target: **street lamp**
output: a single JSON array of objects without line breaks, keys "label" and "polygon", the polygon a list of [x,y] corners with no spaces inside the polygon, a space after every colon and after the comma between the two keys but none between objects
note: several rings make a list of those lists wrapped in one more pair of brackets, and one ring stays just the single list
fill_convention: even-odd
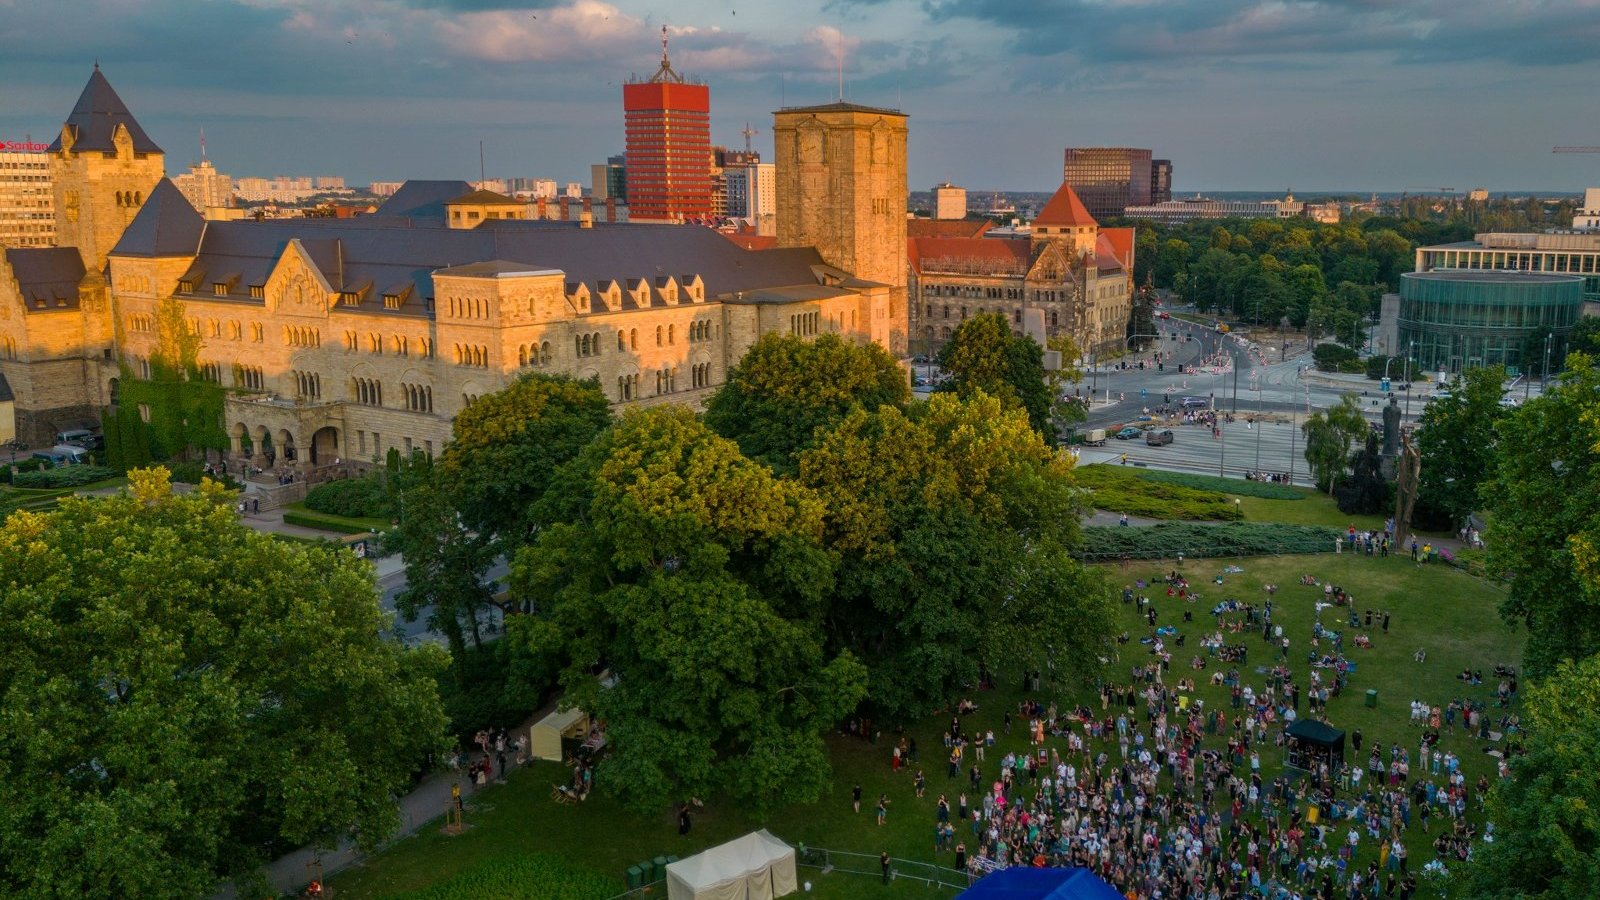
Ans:
[{"label": "street lamp", "polygon": [[1547,388],[1548,373],[1551,348],[1553,337],[1553,331],[1546,335],[1544,357],[1544,365],[1541,380],[1541,394],[1543,395]]},{"label": "street lamp", "polygon": [[1416,342],[1413,340],[1408,343],[1408,351],[1406,359],[1406,374],[1405,378],[1406,384],[1406,400],[1405,415],[1409,419],[1409,404],[1411,396],[1412,383],[1408,373]]}]

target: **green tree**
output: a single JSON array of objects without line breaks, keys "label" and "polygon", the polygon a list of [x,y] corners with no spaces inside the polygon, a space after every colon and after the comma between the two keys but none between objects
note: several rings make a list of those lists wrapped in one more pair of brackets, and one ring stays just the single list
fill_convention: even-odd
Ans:
[{"label": "green tree", "polygon": [[1524,664],[1531,675],[1552,673],[1560,661],[1589,655],[1600,641],[1600,573],[1580,571],[1580,563],[1592,558],[1592,548],[1600,546],[1600,432],[1600,374],[1590,357],[1575,353],[1568,358],[1566,373],[1547,393],[1502,418],[1497,430],[1498,444],[1508,450],[1495,455],[1492,475],[1479,490],[1490,515],[1486,540],[1493,570],[1514,573],[1501,615],[1529,629]]},{"label": "green tree", "polygon": [[1422,414],[1416,440],[1421,460],[1418,505],[1433,508],[1448,518],[1454,527],[1460,527],[1479,506],[1479,487],[1490,475],[1494,468],[1498,444],[1494,427],[1506,411],[1500,404],[1506,372],[1501,366],[1468,369],[1448,396],[1431,400]]},{"label": "green tree", "polygon": [[1353,442],[1363,439],[1370,429],[1362,413],[1358,400],[1354,394],[1342,395],[1340,402],[1326,411],[1314,414],[1301,426],[1305,440],[1304,456],[1319,488],[1325,489],[1332,495],[1338,482],[1343,476],[1350,461]]},{"label": "green tree", "polygon": [[1290,271],[1286,279],[1285,288],[1288,306],[1288,314],[1291,324],[1298,328],[1305,327],[1314,309],[1323,303],[1328,294],[1321,270],[1316,265],[1304,264],[1297,266]]},{"label": "green tree", "polygon": [[1113,619],[1109,590],[1097,572],[1084,571],[1067,552],[1077,541],[1081,494],[1072,481],[1070,459],[1046,446],[1019,411],[1005,409],[998,400],[979,393],[967,400],[941,393],[905,412],[888,407],[852,413],[801,459],[801,480],[820,496],[825,510],[826,544],[839,558],[838,585],[829,595],[827,633],[870,667],[870,704],[890,719],[917,717],[951,702],[962,685],[975,683],[982,667],[1049,670],[1063,678],[1097,671]]},{"label": "green tree", "polygon": [[[1581,352],[1593,358],[1600,355],[1600,316],[1586,316],[1579,318],[1570,331],[1568,338],[1569,352]],[[1541,335],[1538,345],[1538,353],[1543,354],[1543,339]],[[1534,367],[1524,364],[1523,372],[1537,371]]]},{"label": "green tree", "polygon": [[1527,752],[1510,758],[1511,777],[1501,781],[1488,795],[1488,817],[1496,826],[1494,841],[1475,845],[1470,862],[1456,876],[1461,895],[1468,900],[1554,900],[1593,895],[1600,878],[1600,742],[1594,737],[1600,733],[1600,655],[1591,655],[1579,662],[1563,660],[1549,678],[1529,689],[1522,717],[1528,734]]},{"label": "green tree", "polygon": [[245,875],[281,846],[313,842],[326,846],[351,833],[368,849],[382,841],[399,823],[394,796],[411,785],[411,774],[427,754],[442,749],[444,720],[434,680],[445,659],[436,647],[412,651],[385,639],[372,568],[338,547],[289,544],[239,525],[228,494],[208,479],[192,494],[174,495],[164,469],[133,471],[128,491],[115,497],[66,499],[50,514],[15,513],[0,530],[0,715],[8,725],[0,730],[0,847],[9,893],[46,897],[189,897],[209,895],[220,877]]},{"label": "green tree", "polygon": [[1043,349],[1030,337],[1014,334],[1003,316],[997,313],[984,313],[962,322],[938,353],[938,363],[951,376],[945,387],[963,397],[983,393],[1025,410],[1031,426],[1051,444],[1056,440],[1050,414],[1052,401],[1043,366]]},{"label": "green tree", "polygon": [[[664,406],[630,412],[560,473],[564,491],[550,504],[567,515],[516,556],[514,579],[528,595],[550,597],[572,661],[562,675],[567,701],[608,722],[612,748],[598,773],[626,804],[638,810],[657,810],[670,801],[722,791],[753,807],[815,800],[829,784],[829,766],[820,734],[857,706],[865,687],[865,669],[847,652],[827,652],[820,625],[833,580],[833,563],[821,545],[822,507],[814,493],[741,455],[736,444],[713,433],[684,407]],[[602,685],[593,675],[601,666],[615,678]]]},{"label": "green tree", "polygon": [[817,431],[831,426],[857,405],[872,410],[885,404],[903,407],[911,398],[905,371],[876,342],[858,346],[829,333],[812,340],[769,333],[761,337],[729,373],[726,383],[707,401],[706,424],[719,434],[736,442],[747,457],[766,463],[780,473],[793,474],[798,455],[813,444]]}]

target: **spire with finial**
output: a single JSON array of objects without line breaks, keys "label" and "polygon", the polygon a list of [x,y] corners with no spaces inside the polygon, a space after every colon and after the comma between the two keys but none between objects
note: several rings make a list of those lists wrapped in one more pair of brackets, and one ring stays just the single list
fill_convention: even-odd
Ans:
[{"label": "spire with finial", "polygon": [[649,80],[650,83],[684,83],[684,78],[671,68],[668,52],[668,27],[663,24],[661,37],[662,57],[660,68]]}]

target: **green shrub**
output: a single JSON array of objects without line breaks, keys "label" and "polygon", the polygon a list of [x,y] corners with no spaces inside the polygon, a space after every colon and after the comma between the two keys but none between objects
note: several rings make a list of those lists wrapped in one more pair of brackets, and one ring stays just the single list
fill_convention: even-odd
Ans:
[{"label": "green shrub", "polygon": [[77,465],[43,470],[35,472],[18,472],[13,475],[12,483],[17,487],[38,488],[52,488],[77,487],[115,477],[118,473],[108,467],[87,465]]},{"label": "green shrub", "polygon": [[387,518],[393,515],[389,495],[384,484],[374,475],[359,478],[343,479],[319,485],[311,489],[303,503],[309,510],[345,517],[371,517]]},{"label": "green shrub", "polygon": [[37,458],[24,458],[9,464],[5,467],[4,477],[5,483],[12,483],[16,473],[41,471],[45,466],[45,461]]},{"label": "green shrub", "polygon": [[162,464],[169,470],[171,482],[198,485],[203,478],[209,478],[232,490],[238,490],[243,486],[230,475],[222,473],[207,475],[203,464],[199,462],[170,462]]},{"label": "green shrub", "polygon": [[1306,496],[1305,492],[1288,485],[1232,479],[1206,475],[1147,469],[1140,469],[1134,473],[1144,480],[1168,483],[1201,490],[1268,499],[1299,500]]},{"label": "green shrub", "polygon": [[1090,502],[1095,508],[1159,519],[1208,520],[1237,520],[1243,517],[1237,505],[1222,493],[1144,479],[1134,472],[1122,468],[1101,465],[1086,467],[1079,472],[1079,482],[1092,490]]},{"label": "green shrub", "polygon": [[411,900],[604,900],[616,894],[620,879],[607,879],[592,871],[576,868],[570,860],[553,855],[536,853],[492,857],[476,864],[447,880],[424,890],[410,893]]},{"label": "green shrub", "polygon": [[1313,350],[1313,358],[1318,369],[1327,372],[1348,371],[1345,367],[1348,363],[1355,362],[1358,367],[1353,371],[1360,372],[1365,371],[1365,367],[1360,361],[1355,351],[1342,345],[1333,343],[1323,343],[1317,345]]},{"label": "green shrub", "polygon": [[1118,559],[1125,553],[1134,558],[1174,557],[1180,554],[1188,558],[1328,552],[1334,549],[1334,540],[1344,533],[1327,527],[1270,523],[1233,523],[1213,525],[1184,522],[1141,527],[1084,527],[1081,555],[1088,560]]},{"label": "green shrub", "polygon": [[284,523],[314,529],[349,534],[357,534],[369,532],[371,528],[364,524],[352,521],[347,518],[334,516],[307,510],[285,510],[283,517]]}]

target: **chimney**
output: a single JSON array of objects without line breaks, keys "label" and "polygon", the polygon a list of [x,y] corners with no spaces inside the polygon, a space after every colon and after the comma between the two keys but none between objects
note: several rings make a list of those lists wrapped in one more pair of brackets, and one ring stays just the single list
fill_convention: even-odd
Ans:
[{"label": "chimney", "polygon": [[607,197],[605,201],[606,217],[606,221],[612,223],[616,222],[616,203],[615,198]]},{"label": "chimney", "polygon": [[564,222],[570,220],[570,198],[564,195],[558,198],[559,220]]},{"label": "chimney", "polygon": [[541,197],[537,199],[537,218],[541,220],[548,218],[547,211],[547,198]]},{"label": "chimney", "polygon": [[593,207],[593,198],[590,196],[584,196],[581,200],[581,209],[585,212],[592,213]]}]

